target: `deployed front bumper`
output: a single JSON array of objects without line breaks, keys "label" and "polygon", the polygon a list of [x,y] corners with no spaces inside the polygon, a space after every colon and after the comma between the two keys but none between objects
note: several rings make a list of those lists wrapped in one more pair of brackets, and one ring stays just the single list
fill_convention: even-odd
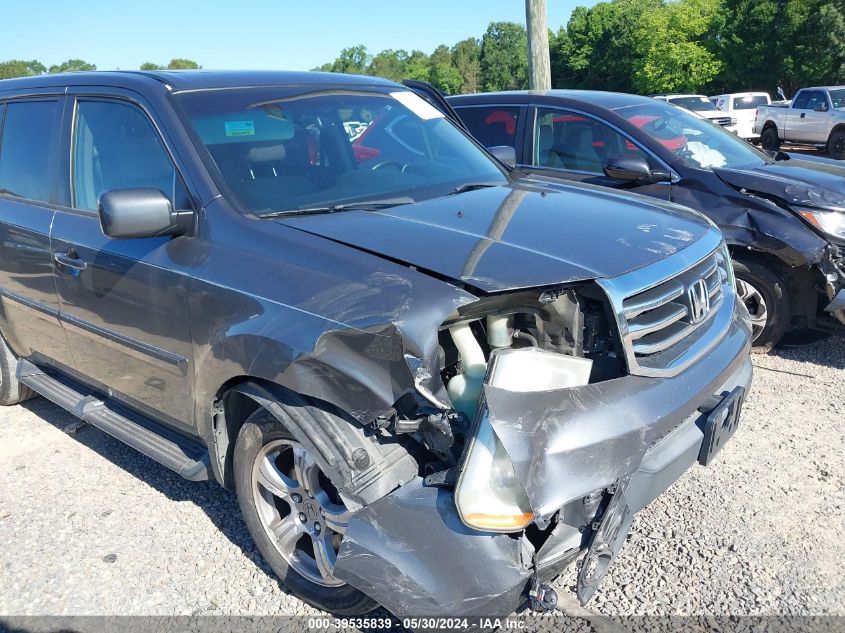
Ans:
[{"label": "deployed front bumper", "polygon": [[[704,419],[724,396],[738,387],[749,389],[753,370],[748,356],[750,328],[738,311],[725,337],[705,356],[677,376],[665,378],[631,376],[559,391],[529,394],[510,403],[488,396],[486,413],[513,462],[515,472],[528,491],[537,517],[542,522],[557,516],[557,525],[538,551],[527,535],[492,534],[471,530],[460,521],[451,490],[424,486],[419,478],[357,512],[349,523],[337,560],[334,574],[373,597],[397,616],[443,615],[496,616],[509,614],[525,602],[529,584],[551,580],[589,544],[589,502],[623,479],[629,482],[624,497],[633,513],[648,504],[696,461],[702,443]],[[504,423],[511,408],[513,425]]]}]

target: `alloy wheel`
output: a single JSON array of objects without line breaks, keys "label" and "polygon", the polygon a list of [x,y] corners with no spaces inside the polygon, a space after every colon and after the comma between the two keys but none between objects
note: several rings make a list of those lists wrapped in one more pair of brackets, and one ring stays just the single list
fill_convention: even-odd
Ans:
[{"label": "alloy wheel", "polygon": [[768,315],[768,310],[766,302],[761,292],[754,286],[745,280],[737,279],[737,294],[739,298],[744,304],[748,311],[751,318],[752,332],[752,341],[757,340],[767,325]]},{"label": "alloy wheel", "polygon": [[293,440],[271,441],[260,450],[253,465],[252,485],[256,508],[263,527],[273,544],[289,566],[308,580],[322,586],[337,587],[346,584],[334,576],[336,557],[351,514],[343,503],[334,487],[302,445]]}]

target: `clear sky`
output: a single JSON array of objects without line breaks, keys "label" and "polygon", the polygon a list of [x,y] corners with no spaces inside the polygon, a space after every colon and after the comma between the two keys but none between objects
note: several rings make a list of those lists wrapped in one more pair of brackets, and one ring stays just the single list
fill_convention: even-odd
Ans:
[{"label": "clear sky", "polygon": [[[450,45],[469,36],[481,37],[490,21],[508,20],[525,24],[524,0],[421,0],[417,2],[378,0],[347,1],[333,0],[261,0],[235,1],[126,0],[4,0],[0,28],[0,61],[11,59],[37,60],[48,66],[76,57],[95,64],[100,70],[137,68],[143,61],[165,64],[174,56],[192,59],[209,69],[309,69],[334,59],[343,47],[363,43],[371,53],[384,49],[420,49],[430,54],[439,43]],[[574,6],[595,4],[595,0],[548,0],[548,26],[554,31],[566,23]]]}]

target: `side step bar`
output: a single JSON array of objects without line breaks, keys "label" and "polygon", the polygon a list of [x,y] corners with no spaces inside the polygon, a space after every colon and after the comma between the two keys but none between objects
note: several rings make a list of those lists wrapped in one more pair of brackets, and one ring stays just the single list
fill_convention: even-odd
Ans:
[{"label": "side step bar", "polygon": [[87,389],[69,381],[65,382],[46,373],[35,365],[23,359],[19,359],[16,374],[19,381],[41,395],[75,415],[191,481],[203,481],[211,478],[210,458],[207,448],[198,441],[181,435],[147,418],[142,420],[127,417],[92,393],[86,393]]}]

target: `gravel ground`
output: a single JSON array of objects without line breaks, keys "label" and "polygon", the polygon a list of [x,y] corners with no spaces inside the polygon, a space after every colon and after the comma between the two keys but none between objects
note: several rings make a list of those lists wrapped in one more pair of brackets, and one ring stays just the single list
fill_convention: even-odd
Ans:
[{"label": "gravel ground", "polygon": [[[589,608],[608,615],[720,615],[845,614],[845,443],[841,410],[845,399],[845,340],[833,338],[808,347],[781,350],[770,356],[754,356],[755,380],[739,432],[710,468],[693,467],[664,495],[637,516],[628,541]],[[286,593],[263,564],[239,516],[236,498],[214,483],[190,483],[40,398],[20,406],[0,410],[0,615],[81,615],[320,614]],[[576,608],[566,592],[574,583],[574,572],[557,581],[564,610]]]}]

